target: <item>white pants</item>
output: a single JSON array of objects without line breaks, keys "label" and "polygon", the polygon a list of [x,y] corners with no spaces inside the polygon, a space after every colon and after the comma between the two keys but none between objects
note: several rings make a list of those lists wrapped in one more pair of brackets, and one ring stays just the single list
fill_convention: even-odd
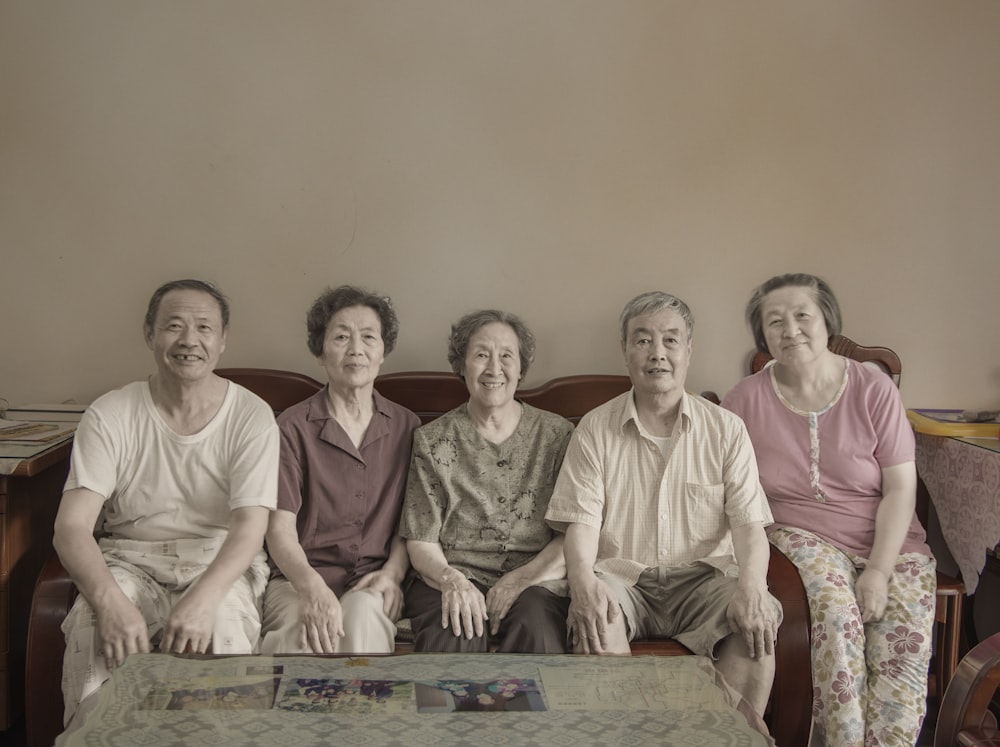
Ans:
[{"label": "white pants", "polygon": [[[144,615],[151,644],[155,646],[162,636],[163,628],[173,607],[214,559],[225,537],[206,540],[180,540],[165,542],[148,542],[101,539],[100,545],[109,569],[122,591]],[[99,689],[110,677],[98,638],[96,613],[84,597],[80,594],[61,626],[66,639],[62,681],[65,708],[64,724],[68,725],[82,700]],[[259,641],[261,601],[268,573],[265,553],[261,551],[244,574],[220,601],[214,629],[211,652],[217,654],[253,654]]]},{"label": "white pants", "polygon": [[[345,635],[334,641],[334,653],[355,654],[393,653],[395,644],[396,626],[384,612],[382,594],[364,589],[360,590],[348,590],[340,599]],[[268,582],[264,597],[263,632],[261,646],[261,654],[309,654],[314,653],[309,645],[301,646],[301,637],[298,593],[289,580],[278,576]]]}]

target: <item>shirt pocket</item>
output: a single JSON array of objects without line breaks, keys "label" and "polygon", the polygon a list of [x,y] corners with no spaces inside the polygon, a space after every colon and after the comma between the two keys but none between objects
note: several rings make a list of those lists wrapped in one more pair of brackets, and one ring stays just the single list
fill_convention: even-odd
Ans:
[{"label": "shirt pocket", "polygon": [[686,483],[685,488],[688,498],[700,507],[705,507],[716,506],[721,510],[724,504],[725,491],[725,487],[723,483],[712,484]]},{"label": "shirt pocket", "polygon": [[721,484],[709,484],[685,483],[686,529],[695,549],[695,555],[700,558],[703,553],[712,552],[714,547],[725,533],[727,522],[725,511],[725,486]]}]

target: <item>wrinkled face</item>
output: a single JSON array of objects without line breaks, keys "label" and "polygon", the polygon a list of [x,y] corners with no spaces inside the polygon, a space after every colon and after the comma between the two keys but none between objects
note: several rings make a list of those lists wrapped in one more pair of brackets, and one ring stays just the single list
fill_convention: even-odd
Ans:
[{"label": "wrinkled face", "polygon": [[332,316],[327,326],[323,346],[323,353],[317,360],[325,370],[330,383],[335,387],[362,387],[373,383],[384,361],[384,344],[382,338],[381,320],[376,312],[368,306],[352,306],[340,310]]},{"label": "wrinkled face", "polygon": [[189,289],[179,289],[168,292],[161,300],[152,329],[144,329],[147,346],[152,350],[159,374],[164,377],[184,381],[197,381],[210,375],[217,365],[226,345],[226,331],[223,326],[222,315],[218,302],[209,294],[202,291]]},{"label": "wrinkled face", "polygon": [[623,343],[623,352],[630,379],[637,392],[657,395],[683,392],[691,355],[692,346],[683,317],[672,309],[662,309],[656,312],[636,316],[629,320],[626,339]]},{"label": "wrinkled face", "polygon": [[829,337],[826,323],[822,311],[816,302],[814,293],[811,288],[799,286],[785,286],[766,294],[761,305],[761,320],[769,352],[778,363],[787,364],[812,360],[826,351]]},{"label": "wrinkled face", "polygon": [[492,322],[481,327],[470,337],[464,363],[463,373],[471,401],[481,406],[492,408],[502,406],[512,401],[520,379],[521,371],[519,341],[516,333],[508,324]]}]

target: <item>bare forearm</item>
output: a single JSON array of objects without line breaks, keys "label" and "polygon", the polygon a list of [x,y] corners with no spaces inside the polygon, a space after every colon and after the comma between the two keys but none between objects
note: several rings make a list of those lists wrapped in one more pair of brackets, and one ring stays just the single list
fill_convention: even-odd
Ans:
[{"label": "bare forearm", "polygon": [[869,555],[869,567],[874,568],[890,576],[906,537],[915,510],[916,478],[915,468],[912,462],[884,469],[882,482],[883,496],[877,509],[875,521],[875,536],[872,549]]},{"label": "bare forearm", "polygon": [[299,541],[296,527],[294,514],[280,509],[272,513],[266,537],[267,550],[271,559],[281,573],[299,593],[303,593],[312,586],[326,585],[320,575],[310,564],[307,556]]},{"label": "bare forearm", "polygon": [[398,536],[395,536],[392,541],[388,558],[383,566],[382,570],[391,576],[391,577],[397,584],[401,584],[405,577],[410,565],[410,563],[405,540]]},{"label": "bare forearm", "polygon": [[263,540],[267,524],[269,511],[262,507],[249,507],[233,510],[231,526],[224,543],[216,556],[193,586],[192,592],[207,598],[220,599],[229,591],[235,581],[246,572],[257,553],[263,549]]},{"label": "bare forearm", "polygon": [[557,534],[533,559],[509,573],[520,579],[527,585],[537,584],[544,581],[561,579],[566,576],[566,562],[563,550],[564,544],[564,535]]},{"label": "bare forearm", "polygon": [[876,515],[875,528],[875,537],[868,564],[890,576],[906,537],[910,522],[908,518],[904,521],[903,516],[911,516],[913,512],[913,502],[900,495],[887,495],[882,498]]},{"label": "bare forearm", "polygon": [[91,533],[82,533],[62,532],[55,535],[53,543],[60,561],[74,582],[79,591],[91,604],[94,608],[100,610],[109,595],[119,595],[123,593],[111,574],[100,548]]},{"label": "bare forearm", "polygon": [[419,573],[423,581],[433,588],[440,591],[442,587],[442,578],[451,568],[445,556],[441,545],[437,543],[412,540],[406,540],[406,547],[410,562],[415,570]]},{"label": "bare forearm", "polygon": [[54,524],[53,545],[62,564],[83,596],[97,609],[101,609],[104,601],[110,595],[121,595],[121,591],[111,574],[93,533],[95,522],[103,504],[103,497],[87,489],[78,488],[65,493]]},{"label": "bare forearm", "polygon": [[593,575],[597,557],[600,529],[579,523],[573,523],[568,526],[564,541],[563,549],[566,567],[566,574],[571,586],[577,579]]},{"label": "bare forearm", "polygon": [[756,522],[732,529],[732,536],[735,556],[739,567],[740,583],[750,585],[767,585],[767,574],[770,557],[770,547],[761,523]]}]

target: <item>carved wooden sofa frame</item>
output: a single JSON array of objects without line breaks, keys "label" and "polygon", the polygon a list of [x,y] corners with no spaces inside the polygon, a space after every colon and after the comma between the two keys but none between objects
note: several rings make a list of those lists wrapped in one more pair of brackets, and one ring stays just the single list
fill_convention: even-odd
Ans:
[{"label": "carved wooden sofa frame", "polygon": [[[782,603],[784,619],[778,634],[776,650],[776,673],[765,721],[779,747],[796,747],[807,743],[811,723],[812,685],[811,680],[809,614],[805,592],[796,568],[782,553],[772,546],[768,580],[771,593]],[[28,747],[48,747],[62,728],[61,676],[64,641],[60,628],[77,591],[54,553],[40,574],[33,599],[28,638],[25,692]],[[581,375],[554,379],[541,386],[519,391],[517,398],[531,405],[563,415],[575,423],[592,408],[629,389],[627,376],[603,375]],[[467,400],[465,384],[449,372],[407,372],[382,375],[375,386],[381,394],[413,411],[426,423]],[[218,373],[245,386],[266,399],[277,412],[312,395],[322,386],[316,380],[298,373],[266,369],[220,369]],[[658,655],[682,655],[691,653],[673,639],[639,640],[632,643],[633,654]],[[396,651],[410,650],[409,644],[399,643]]]},{"label": "carved wooden sofa frame", "polygon": [[997,717],[991,707],[1000,684],[1000,632],[993,634],[970,650],[960,662],[944,695],[939,711],[935,734],[934,747],[952,747],[957,744],[966,747],[1000,747],[1000,731],[997,726]]}]

